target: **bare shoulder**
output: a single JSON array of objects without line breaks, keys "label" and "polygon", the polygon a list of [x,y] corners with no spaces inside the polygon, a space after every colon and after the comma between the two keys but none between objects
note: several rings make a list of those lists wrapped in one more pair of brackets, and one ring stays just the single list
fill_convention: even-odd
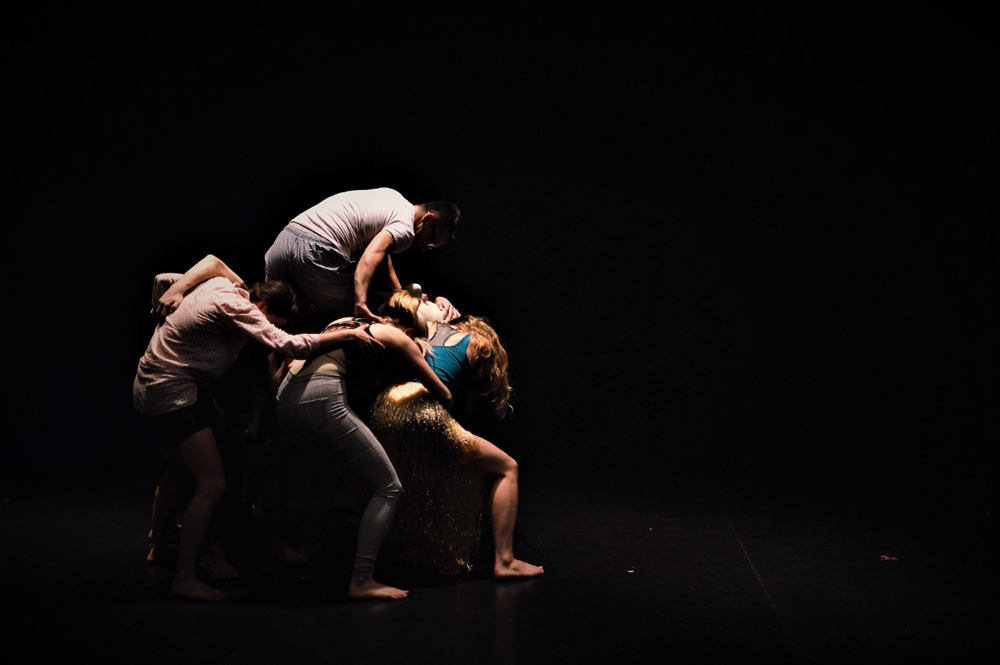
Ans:
[{"label": "bare shoulder", "polygon": [[395,346],[399,346],[403,344],[412,342],[408,336],[397,328],[391,325],[376,323],[372,323],[369,329],[372,335],[384,344]]}]

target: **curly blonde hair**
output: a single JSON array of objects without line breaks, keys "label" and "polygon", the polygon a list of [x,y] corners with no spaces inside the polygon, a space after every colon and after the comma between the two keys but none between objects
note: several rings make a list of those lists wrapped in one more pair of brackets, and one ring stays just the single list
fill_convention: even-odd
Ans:
[{"label": "curly blonde hair", "polygon": [[477,395],[485,397],[491,404],[497,419],[502,419],[514,409],[509,403],[512,390],[508,378],[509,365],[507,352],[501,343],[497,334],[487,319],[475,316],[463,316],[447,324],[458,330],[467,333],[476,341],[476,354],[470,363],[477,390],[470,390],[466,396],[466,405],[470,410]]},{"label": "curly blonde hair", "polygon": [[[463,391],[465,406],[471,412],[477,397],[485,397],[491,405],[497,418],[502,419],[513,410],[509,403],[512,390],[508,378],[508,355],[497,334],[487,319],[475,316],[464,316],[446,324],[461,332],[468,333],[476,342],[476,352],[470,363],[474,385]],[[397,326],[413,328],[416,336],[415,341],[425,354],[433,354],[433,350],[427,345],[428,324],[419,310],[422,300],[402,288],[394,291],[388,300],[379,309],[380,316]]]}]

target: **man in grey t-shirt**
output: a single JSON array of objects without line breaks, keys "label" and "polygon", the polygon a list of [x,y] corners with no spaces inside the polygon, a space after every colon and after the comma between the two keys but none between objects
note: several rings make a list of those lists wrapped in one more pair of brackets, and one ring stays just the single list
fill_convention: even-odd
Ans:
[{"label": "man in grey t-shirt", "polygon": [[[350,315],[379,319],[368,307],[367,298],[372,279],[377,271],[391,287],[399,288],[400,284],[392,265],[391,254],[402,252],[412,246],[425,250],[445,245],[452,237],[460,215],[459,208],[452,203],[436,202],[413,205],[392,188],[347,191],[332,196],[294,218],[279,235],[265,256],[266,279],[290,282],[298,294],[314,305],[323,322]],[[447,299],[439,297],[436,301],[449,320],[459,314]]]}]

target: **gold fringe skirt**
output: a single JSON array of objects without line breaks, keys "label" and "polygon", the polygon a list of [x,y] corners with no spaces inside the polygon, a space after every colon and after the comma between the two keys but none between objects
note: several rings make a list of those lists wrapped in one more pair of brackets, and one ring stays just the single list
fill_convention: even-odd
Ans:
[{"label": "gold fringe skirt", "polygon": [[478,547],[482,522],[483,498],[483,475],[480,453],[471,435],[418,383],[406,383],[384,389],[375,400],[369,419],[370,428],[386,451],[396,470],[403,488],[403,494],[397,506],[391,531],[383,546],[385,554],[398,558],[404,565],[435,568],[441,574],[455,574],[467,569]]}]

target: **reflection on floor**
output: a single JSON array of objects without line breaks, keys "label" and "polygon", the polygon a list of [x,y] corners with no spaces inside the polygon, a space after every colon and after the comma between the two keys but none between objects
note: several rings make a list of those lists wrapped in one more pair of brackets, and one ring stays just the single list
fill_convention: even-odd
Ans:
[{"label": "reflection on floor", "polygon": [[[663,481],[647,471],[579,470],[542,477],[523,472],[517,555],[547,568],[543,579],[495,584],[485,567],[449,580],[382,569],[412,590],[406,602],[351,604],[343,596],[351,555],[349,515],[333,513],[316,560],[302,567],[283,566],[249,548],[232,555],[244,577],[228,587],[233,597],[220,605],[175,601],[168,596],[170,571],[143,563],[151,497],[131,492],[62,496],[49,492],[10,492],[0,514],[3,621],[10,654],[27,647],[37,656],[88,656],[111,662],[478,662],[491,663],[644,661],[652,655],[724,662],[746,657],[774,662],[842,661],[847,655],[872,660],[936,652],[959,655],[988,644],[997,619],[996,562],[979,560],[985,532],[958,542],[892,538],[824,505],[765,500],[698,482]],[[244,540],[253,545],[260,536],[260,524]]]}]

